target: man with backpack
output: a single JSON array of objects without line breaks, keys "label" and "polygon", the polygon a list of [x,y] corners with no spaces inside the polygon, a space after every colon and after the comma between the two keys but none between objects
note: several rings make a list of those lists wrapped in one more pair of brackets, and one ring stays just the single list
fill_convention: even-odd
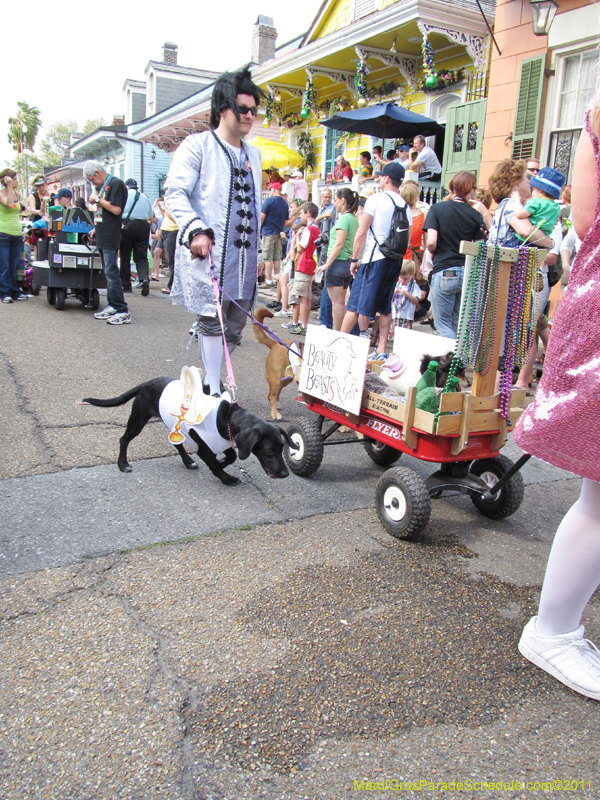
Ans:
[{"label": "man with backpack", "polygon": [[385,360],[385,349],[392,319],[391,306],[394,291],[402,265],[403,258],[410,241],[412,215],[409,207],[398,193],[406,170],[398,163],[392,162],[385,165],[381,171],[376,173],[379,178],[380,192],[372,195],[366,200],[358,231],[355,237],[351,265],[351,272],[354,278],[341,331],[349,334],[361,317],[368,319],[380,314],[380,333],[379,344],[372,356],[380,360]]}]

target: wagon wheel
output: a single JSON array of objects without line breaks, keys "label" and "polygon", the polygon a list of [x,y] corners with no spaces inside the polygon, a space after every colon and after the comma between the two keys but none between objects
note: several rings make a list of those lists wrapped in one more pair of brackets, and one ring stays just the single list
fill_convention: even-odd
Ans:
[{"label": "wagon wheel", "polygon": [[55,302],[55,308],[58,310],[62,310],[65,308],[66,294],[66,289],[61,287],[56,289]]},{"label": "wagon wheel", "polygon": [[431,503],[428,491],[423,480],[411,469],[400,467],[393,467],[385,472],[379,479],[376,489],[376,507],[379,518],[383,525],[389,533],[397,538],[406,539],[412,538],[422,532],[427,525],[431,514]]},{"label": "wagon wheel", "polygon": [[303,477],[309,476],[315,472],[321,464],[324,452],[323,437],[321,433],[319,423],[312,419],[302,419],[288,427],[287,432],[291,439],[297,446],[296,451],[286,444],[284,448],[284,457],[290,469],[296,474]]},{"label": "wagon wheel", "polygon": [[55,288],[47,287],[46,295],[47,301],[50,305],[54,305],[55,303],[56,296],[56,292]]},{"label": "wagon wheel", "polygon": [[[521,473],[517,472],[499,492],[494,501],[488,501],[479,496],[472,496],[472,502],[483,515],[492,519],[500,519],[511,515],[517,511],[521,504],[524,496],[524,482]],[[513,461],[502,455],[493,458],[473,461],[469,469],[470,473],[479,477],[490,487],[496,484],[513,465]]]},{"label": "wagon wheel", "polygon": [[377,464],[381,466],[388,466],[395,463],[403,453],[388,445],[372,439],[364,438],[364,448],[371,459]]},{"label": "wagon wheel", "polygon": [[91,305],[94,312],[98,310],[100,303],[100,298],[98,290],[94,288],[91,291]]},{"label": "wagon wheel", "polygon": [[40,291],[41,286],[34,281],[31,282],[30,290],[31,294],[35,296],[39,296]]}]

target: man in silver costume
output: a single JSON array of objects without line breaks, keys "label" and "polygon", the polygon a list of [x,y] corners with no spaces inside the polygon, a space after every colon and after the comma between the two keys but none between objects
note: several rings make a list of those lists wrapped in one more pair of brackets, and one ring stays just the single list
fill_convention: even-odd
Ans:
[{"label": "man in silver costume", "polygon": [[211,108],[211,130],[188,136],[176,151],[166,183],[165,203],[179,226],[175,259],[175,275],[171,294],[173,301],[198,316],[200,354],[206,370],[205,383],[211,394],[220,394],[220,380],[224,351],[208,257],[211,253],[219,286],[227,294],[221,295],[227,345],[230,354],[240,341],[247,317],[242,309],[251,310],[256,296],[262,178],[261,152],[244,141],[257,114],[261,91],[251,80],[248,68],[236,73],[225,73],[218,78],[213,89]]}]

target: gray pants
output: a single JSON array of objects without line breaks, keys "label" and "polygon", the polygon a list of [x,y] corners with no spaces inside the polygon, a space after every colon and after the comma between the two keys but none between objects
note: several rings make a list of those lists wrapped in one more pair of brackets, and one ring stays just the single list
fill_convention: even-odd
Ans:
[{"label": "gray pants", "polygon": [[[243,308],[240,308],[231,301],[226,299],[222,301],[222,309],[225,332],[225,336],[230,354],[241,340],[243,330],[248,318],[242,309],[250,311],[252,304],[252,300],[239,300],[235,301]],[[199,332],[205,336],[222,336],[221,326],[218,315],[215,316],[198,316],[198,324]]]}]

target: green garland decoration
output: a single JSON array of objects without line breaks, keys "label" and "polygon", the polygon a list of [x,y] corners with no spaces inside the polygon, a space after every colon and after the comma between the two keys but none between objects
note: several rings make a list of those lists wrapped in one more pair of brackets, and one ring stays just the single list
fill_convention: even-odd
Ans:
[{"label": "green garland decoration", "polygon": [[461,68],[460,69],[448,70],[440,73],[436,73],[436,83],[434,87],[431,87],[427,84],[428,76],[416,83],[416,89],[421,91],[428,92],[441,89],[446,88],[463,80],[466,78],[466,73],[465,69]]},{"label": "green garland decoration", "polygon": [[367,71],[366,62],[361,58],[358,63],[357,66],[355,82],[356,90],[358,101],[358,106],[362,107],[366,106],[369,95],[369,91],[367,87]]}]

